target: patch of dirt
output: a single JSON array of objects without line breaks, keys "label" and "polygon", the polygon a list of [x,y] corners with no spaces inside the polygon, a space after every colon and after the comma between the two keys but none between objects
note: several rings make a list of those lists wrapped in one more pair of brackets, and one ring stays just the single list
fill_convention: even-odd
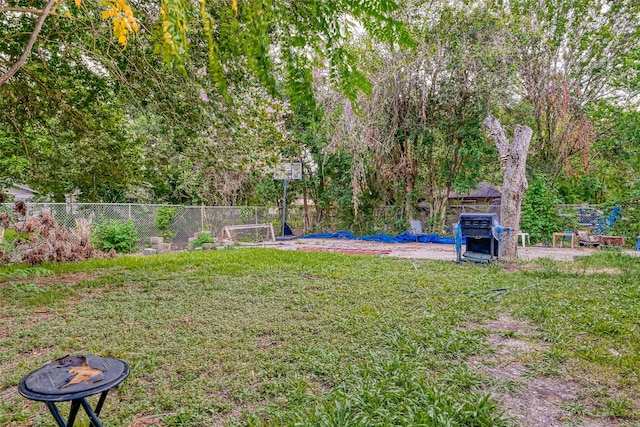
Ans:
[{"label": "patch of dirt", "polygon": [[35,284],[40,287],[44,287],[53,284],[65,284],[76,283],[90,279],[96,279],[102,276],[93,272],[77,272],[75,273],[70,273],[58,274],[47,276],[38,276],[26,278],[16,278],[0,281],[0,286],[4,285],[27,282]]},{"label": "patch of dirt", "polygon": [[148,415],[136,414],[133,421],[128,427],[164,427],[161,421],[163,417],[165,417],[172,414]]},{"label": "patch of dirt", "polygon": [[[15,316],[4,316],[0,315],[0,318],[2,327],[0,330],[0,339],[5,339],[9,337],[11,332],[15,327]],[[37,310],[32,313],[31,318],[27,324],[28,328],[42,321],[46,321],[52,318],[53,314],[47,310]]]},{"label": "patch of dirt", "polygon": [[[384,243],[343,239],[294,239],[283,241],[254,243],[246,244],[240,246],[248,246],[271,247],[286,250],[297,250],[309,252],[340,252],[351,253],[351,251],[371,251],[371,255],[377,255],[401,258],[443,260],[456,261],[455,246],[446,244],[420,243]],[[530,261],[541,258],[547,258],[559,261],[573,261],[575,257],[589,255],[597,251],[597,249],[583,247],[575,248],[555,248],[534,246],[525,248],[519,247],[517,252],[521,261]],[[633,253],[633,251],[623,251]]]},{"label": "patch of dirt", "polygon": [[549,347],[537,338],[538,333],[532,324],[524,321],[518,321],[505,316],[501,317],[486,324],[470,324],[465,329],[483,329],[489,331],[487,340],[494,353],[489,356],[475,356],[469,359],[470,365],[488,377],[515,382],[521,385],[515,391],[489,390],[500,404],[506,415],[512,419],[512,425],[523,427],[559,427],[576,422],[583,426],[596,427],[613,427],[620,426],[620,422],[611,418],[595,418],[572,415],[564,406],[580,401],[582,397],[582,386],[575,381],[564,378],[554,378],[541,376],[534,378],[526,378],[527,369],[522,360],[540,355]]},{"label": "patch of dirt", "polygon": [[8,401],[14,397],[19,395],[18,390],[16,386],[12,386],[14,387],[3,388],[5,389],[0,389],[0,401]]},{"label": "patch of dirt", "polygon": [[268,350],[273,348],[283,346],[284,342],[279,340],[275,340],[273,334],[264,334],[258,337],[258,347],[262,350]]}]

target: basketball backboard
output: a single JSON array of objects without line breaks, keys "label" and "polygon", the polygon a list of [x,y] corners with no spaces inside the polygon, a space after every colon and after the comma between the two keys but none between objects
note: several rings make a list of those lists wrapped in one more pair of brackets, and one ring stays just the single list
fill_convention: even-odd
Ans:
[{"label": "basketball backboard", "polygon": [[302,180],[302,162],[286,162],[279,165],[274,173],[274,179],[279,180]]}]

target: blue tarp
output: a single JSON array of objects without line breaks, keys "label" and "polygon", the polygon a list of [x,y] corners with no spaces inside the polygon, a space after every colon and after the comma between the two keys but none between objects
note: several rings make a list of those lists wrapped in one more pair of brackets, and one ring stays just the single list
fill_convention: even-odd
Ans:
[{"label": "blue tarp", "polygon": [[[436,234],[428,234],[414,235],[407,231],[395,237],[393,237],[387,234],[377,234],[370,236],[366,236],[358,237],[347,231],[340,231],[336,233],[318,233],[299,237],[302,238],[343,239],[369,241],[387,243],[413,243],[417,242],[422,243],[453,244],[455,243],[455,239],[450,237],[443,237]],[[463,237],[462,243],[466,245],[466,238]]]}]

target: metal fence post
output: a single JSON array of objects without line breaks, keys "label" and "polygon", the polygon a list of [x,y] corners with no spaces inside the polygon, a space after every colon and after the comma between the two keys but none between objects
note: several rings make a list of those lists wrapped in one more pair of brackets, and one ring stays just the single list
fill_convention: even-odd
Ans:
[{"label": "metal fence post", "polygon": [[205,209],[204,205],[201,205],[201,230],[205,230]]}]

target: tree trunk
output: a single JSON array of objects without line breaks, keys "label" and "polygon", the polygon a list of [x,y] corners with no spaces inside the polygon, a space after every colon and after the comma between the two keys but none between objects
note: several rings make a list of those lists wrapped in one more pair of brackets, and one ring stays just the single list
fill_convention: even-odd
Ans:
[{"label": "tree trunk", "polygon": [[503,242],[504,257],[508,260],[517,260],[517,234],[520,230],[521,206],[523,196],[528,186],[526,175],[526,163],[528,151],[533,132],[529,127],[517,125],[514,131],[514,138],[512,144],[508,141],[506,134],[496,117],[489,115],[484,122],[499,151],[501,161],[504,167],[504,174],[501,199],[500,220],[502,226],[511,230],[506,233]]},{"label": "tree trunk", "polygon": [[443,191],[432,191],[431,194],[429,206],[429,220],[428,229],[430,233],[440,233],[444,230],[445,220],[448,202],[448,196],[449,190]]},{"label": "tree trunk", "polygon": [[303,222],[304,232],[306,233],[310,230],[311,226],[311,216],[309,210],[307,190],[307,186],[303,186]]},{"label": "tree trunk", "polygon": [[415,178],[412,174],[406,177],[405,198],[405,215],[409,221],[414,220],[414,212],[413,193],[415,186]]}]

